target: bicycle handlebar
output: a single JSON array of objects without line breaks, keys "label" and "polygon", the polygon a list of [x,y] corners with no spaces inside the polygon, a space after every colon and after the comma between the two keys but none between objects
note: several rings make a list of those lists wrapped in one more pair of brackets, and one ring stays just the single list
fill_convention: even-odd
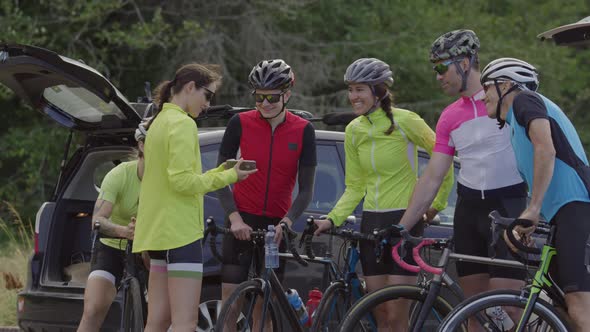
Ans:
[{"label": "bicycle handlebar", "polygon": [[[383,245],[392,239],[400,237],[403,231],[403,227],[398,225],[391,225],[382,229],[376,229],[370,234],[360,232],[347,228],[333,228],[324,232],[326,234],[338,237],[345,240],[358,241],[372,241],[376,243],[376,255],[379,262],[382,256],[382,249]],[[312,258],[315,257],[311,244],[314,232],[318,229],[314,222],[315,218],[312,216],[307,217],[307,224],[299,243],[300,248],[304,243],[307,256]],[[352,223],[348,217],[347,219],[347,223]],[[321,216],[320,219],[325,219],[325,216]]]},{"label": "bicycle handlebar", "polygon": [[[392,256],[395,262],[403,268],[413,273],[423,270],[429,273],[441,275],[443,273],[443,269],[439,267],[435,267],[430,265],[423,260],[420,254],[421,248],[427,246],[437,246],[441,248],[448,246],[449,239],[439,239],[415,237],[409,235],[407,231],[402,231],[401,234],[403,240],[396,244],[392,249]],[[491,225],[493,238],[492,245],[495,245],[504,231],[509,240],[515,247],[524,252],[538,255],[541,254],[541,249],[526,246],[516,239],[512,232],[516,225],[527,227],[533,226],[531,220],[508,218],[502,217],[498,211],[492,211],[489,215],[492,222]],[[416,246],[412,250],[413,257],[418,266],[411,265],[403,261],[399,253],[399,249],[403,249],[402,245],[404,241],[408,241]],[[545,224],[538,224],[534,234],[546,235],[550,234],[550,226]]]},{"label": "bicycle handlebar", "polygon": [[[210,233],[212,236],[209,241],[210,249],[214,257],[220,262],[222,262],[222,257],[218,253],[215,239],[218,234],[233,234],[230,229],[216,225],[214,218],[210,216],[206,220],[206,229],[204,233],[203,242],[205,242]],[[303,266],[308,266],[308,262],[302,259],[294,246],[293,241],[297,236],[297,233],[290,229],[287,224],[281,221],[280,226],[283,232],[283,239],[285,242],[287,248],[299,264]],[[250,234],[252,241],[264,241],[267,231],[263,230],[252,230]]]},{"label": "bicycle handlebar", "polygon": [[[493,243],[495,244],[502,233],[505,233],[508,239],[512,245],[523,252],[537,255],[541,255],[541,249],[527,246],[522,243],[514,236],[513,231],[516,226],[528,227],[533,226],[532,221],[524,219],[502,217],[499,212],[494,210],[488,215],[492,222],[492,230],[494,238]],[[534,232],[535,234],[546,235],[550,235],[550,226],[539,223]],[[497,226],[501,226],[504,230],[498,228]]]}]

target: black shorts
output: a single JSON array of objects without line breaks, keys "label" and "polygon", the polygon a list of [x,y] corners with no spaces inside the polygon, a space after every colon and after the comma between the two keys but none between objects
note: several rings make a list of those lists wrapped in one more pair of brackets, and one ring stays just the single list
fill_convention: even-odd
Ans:
[{"label": "black shorts", "polygon": [[[403,269],[394,261],[391,255],[391,245],[385,245],[381,258],[381,262],[377,263],[377,254],[375,250],[375,243],[367,241],[359,241],[360,259],[364,276],[387,275],[402,275],[413,276],[418,274]],[[381,229],[392,224],[398,224],[406,210],[398,210],[387,212],[373,212],[363,211],[362,220],[360,227],[361,233],[372,233],[375,228]],[[424,231],[424,226],[423,222],[418,222],[409,233],[414,236],[422,236]],[[412,265],[417,265],[411,254],[413,246],[408,243],[406,246],[406,255],[404,261]]]},{"label": "black shorts", "polygon": [[551,264],[550,273],[557,283],[565,293],[576,292],[586,292],[590,291],[590,203],[575,201],[562,206],[551,221],[552,223],[556,224],[555,245],[557,253]]},{"label": "black shorts", "polygon": [[[238,240],[231,234],[226,234],[223,239],[222,256],[223,261],[221,273],[223,283],[238,284],[247,280],[254,252],[252,241],[244,241]],[[267,230],[269,225],[277,225],[283,218],[278,218],[261,216],[240,212],[243,221],[254,230]],[[283,279],[285,267],[284,259],[280,259],[279,268],[275,272],[280,281]],[[260,259],[260,269],[264,269],[264,246],[262,243],[258,248],[257,254]],[[285,252],[284,240],[279,247],[279,252]],[[229,219],[225,223],[229,228]],[[256,271],[260,274],[263,271]]]},{"label": "black shorts", "polygon": [[167,273],[169,277],[173,277],[195,279],[202,279],[203,273],[203,261],[202,242],[201,239],[180,247],[166,250],[152,251],[148,251],[150,258],[150,271],[160,273]]},{"label": "black shorts", "polygon": [[[500,259],[514,260],[505,242],[499,240],[495,250],[491,247],[492,236],[489,213],[494,210],[498,210],[502,216],[516,218],[524,211],[526,204],[526,197],[506,198],[488,198],[483,200],[476,198],[466,198],[459,195],[456,204],[453,229],[454,234],[455,252],[461,254],[488,257],[494,257]],[[466,262],[456,261],[458,277],[462,277],[477,274],[489,274],[490,278],[526,279],[526,270],[522,269]]]},{"label": "black shorts", "polygon": [[119,284],[123,275],[125,264],[125,251],[113,248],[106,245],[99,241],[96,241],[91,260],[90,274],[88,278],[95,277],[102,277],[112,282],[117,287]]}]

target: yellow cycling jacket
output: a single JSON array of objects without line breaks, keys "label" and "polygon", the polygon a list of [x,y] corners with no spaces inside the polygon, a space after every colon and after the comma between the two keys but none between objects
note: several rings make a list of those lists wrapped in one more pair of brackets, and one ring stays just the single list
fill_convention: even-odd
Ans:
[{"label": "yellow cycling jacket", "polygon": [[[360,116],[355,119],[346,127],[345,134],[346,172],[345,180],[346,188],[344,193],[328,216],[337,226],[341,225],[364,197],[363,211],[383,212],[407,208],[417,179],[418,165],[417,146],[423,147],[430,155],[435,143],[435,134],[418,114],[404,109],[392,108],[395,130],[389,135],[385,134],[391,123],[383,109],[379,108],[367,116]],[[446,207],[447,199],[453,184],[453,167],[451,167],[434,201],[432,206],[440,211]]]},{"label": "yellow cycling jacket", "polygon": [[140,193],[137,220],[133,245],[133,252],[148,250],[166,250],[180,247],[202,238],[204,229],[203,220],[203,194],[222,188],[237,181],[237,172],[233,169],[224,170],[223,165],[202,174],[198,133],[194,120],[178,106],[170,103],[165,103],[160,113],[150,126],[145,145],[145,166]]}]

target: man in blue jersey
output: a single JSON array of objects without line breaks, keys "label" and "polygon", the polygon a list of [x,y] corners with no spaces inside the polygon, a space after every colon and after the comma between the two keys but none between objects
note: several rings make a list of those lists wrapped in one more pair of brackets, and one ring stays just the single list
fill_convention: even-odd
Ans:
[{"label": "man in blue jersey", "polygon": [[[556,282],[564,291],[569,314],[575,326],[575,331],[590,331],[590,252],[586,254],[586,247],[590,247],[590,169],[584,149],[573,125],[560,108],[549,99],[536,92],[539,83],[536,69],[531,65],[521,60],[510,58],[500,58],[489,63],[482,72],[481,80],[486,96],[484,100],[489,117],[497,119],[501,128],[508,122],[511,130],[511,143],[515,153],[518,169],[530,188],[531,202],[519,218],[531,220],[536,226],[541,216],[557,225],[556,238],[557,254],[553,264],[556,268]],[[524,228],[517,226],[516,231],[526,237],[533,232],[535,227]]]}]

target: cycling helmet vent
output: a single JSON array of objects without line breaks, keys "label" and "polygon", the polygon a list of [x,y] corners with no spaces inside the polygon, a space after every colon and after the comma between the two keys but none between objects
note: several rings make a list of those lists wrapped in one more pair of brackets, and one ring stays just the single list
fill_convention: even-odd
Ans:
[{"label": "cycling helmet vent", "polygon": [[471,30],[460,29],[448,32],[436,39],[431,46],[430,59],[431,62],[436,62],[460,56],[466,56],[470,57],[478,52],[480,45],[477,35]]},{"label": "cycling helmet vent", "polygon": [[389,65],[379,59],[373,58],[360,58],[352,63],[347,69],[344,76],[344,82],[348,84],[355,83],[374,85],[384,83],[388,86],[392,85],[394,81],[392,72]]},{"label": "cycling helmet vent", "polygon": [[539,84],[538,73],[535,67],[524,61],[513,58],[499,58],[489,63],[484,69],[481,76],[481,83],[483,84],[489,81],[512,81],[525,88],[532,91],[537,91]]},{"label": "cycling helmet vent", "polygon": [[275,59],[273,60],[265,60],[258,63],[250,72],[248,81],[252,88],[257,89],[272,90],[276,89],[285,90],[293,86],[294,82],[294,74],[290,66],[280,59]]}]

